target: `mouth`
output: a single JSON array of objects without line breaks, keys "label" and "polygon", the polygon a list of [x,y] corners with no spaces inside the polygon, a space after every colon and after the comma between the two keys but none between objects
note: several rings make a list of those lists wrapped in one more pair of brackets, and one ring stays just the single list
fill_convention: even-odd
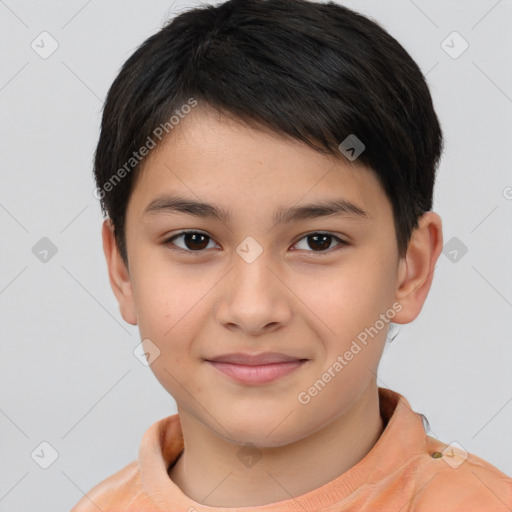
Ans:
[{"label": "mouth", "polygon": [[257,355],[243,354],[238,353],[236,354],[228,354],[211,359],[205,359],[206,362],[221,373],[238,382],[253,385],[269,383],[286,376],[303,366],[307,359],[301,359],[283,354],[275,353],[266,353]]}]

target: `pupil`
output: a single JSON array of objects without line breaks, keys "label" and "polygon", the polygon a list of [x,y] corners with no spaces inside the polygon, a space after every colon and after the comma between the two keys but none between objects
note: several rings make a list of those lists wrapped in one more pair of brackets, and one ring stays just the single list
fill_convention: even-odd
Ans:
[{"label": "pupil", "polygon": [[[325,235],[311,235],[310,238],[317,239],[321,237],[324,239],[323,243],[319,244],[321,245],[320,250],[326,249],[329,248],[330,244],[329,238],[330,240],[330,235],[323,234]],[[315,243],[317,243],[316,240]],[[310,246],[311,248],[311,243]],[[327,244],[326,242],[327,240]]]},{"label": "pupil", "polygon": [[[185,243],[188,249],[203,249],[208,245],[207,241],[203,240],[203,242],[202,243],[197,240],[200,237],[204,238],[203,239],[207,239],[207,236],[203,234],[199,233],[186,233],[185,236]],[[194,244],[196,244],[197,245],[195,247]],[[199,244],[198,248],[197,244]]]}]

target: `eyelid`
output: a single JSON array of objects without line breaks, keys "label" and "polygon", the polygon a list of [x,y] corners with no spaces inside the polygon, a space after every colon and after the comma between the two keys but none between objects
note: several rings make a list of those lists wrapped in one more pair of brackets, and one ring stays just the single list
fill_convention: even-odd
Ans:
[{"label": "eyelid", "polygon": [[[338,246],[335,247],[350,245],[349,243],[332,232],[327,231],[313,230],[300,235],[292,245],[294,246],[303,239],[313,235],[328,235],[338,242]],[[181,230],[165,238],[163,245],[173,244],[172,241],[182,235],[184,235],[189,233],[200,234],[204,235],[212,241],[218,244],[213,237],[206,232],[200,230],[195,229],[191,230]],[[333,248],[322,251],[305,251],[314,256],[321,256],[333,253]],[[175,246],[172,250],[176,250],[190,254],[202,254],[206,252],[206,250],[195,251],[184,249]]]}]

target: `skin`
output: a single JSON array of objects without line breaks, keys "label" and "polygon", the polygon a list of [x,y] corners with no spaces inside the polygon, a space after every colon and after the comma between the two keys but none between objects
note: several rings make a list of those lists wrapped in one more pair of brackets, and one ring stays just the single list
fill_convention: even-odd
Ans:
[{"label": "skin", "polygon": [[[402,309],[391,320],[399,325],[413,321],[420,312],[432,283],[434,267],[442,249],[442,219],[432,211],[421,216],[405,257],[399,259],[391,203],[373,172],[357,163],[322,154],[294,139],[247,125],[199,106],[150,154],[136,182],[127,208],[126,227],[128,266],[121,259],[109,219],[103,224],[103,243],[111,284],[125,322],[139,326],[141,339],[150,339],[161,351],[150,367],[159,381],[176,401],[186,448],[168,475],[186,495],[201,504],[216,507],[238,507],[263,505],[307,493],[346,472],[367,454],[382,433],[376,375],[389,324],[375,335],[321,391],[306,404],[299,403],[298,394],[308,390],[366,328],[374,325],[381,315],[398,303]],[[308,360],[299,368],[285,377],[263,385],[238,384],[204,360],[231,352],[258,352],[276,351]],[[354,216],[328,216],[275,225],[272,219],[274,209],[341,197],[367,211],[367,219]],[[228,222],[181,213],[161,212],[143,215],[146,206],[161,193],[173,193],[221,206],[232,214]],[[235,249],[250,235],[264,250],[251,264],[238,255]],[[193,244],[183,236],[168,242],[171,236],[184,229],[203,232],[209,237]],[[331,233],[348,243],[340,244],[335,238],[327,239],[325,250],[307,236],[319,231]],[[249,467],[238,456],[242,447],[258,461]]]}]

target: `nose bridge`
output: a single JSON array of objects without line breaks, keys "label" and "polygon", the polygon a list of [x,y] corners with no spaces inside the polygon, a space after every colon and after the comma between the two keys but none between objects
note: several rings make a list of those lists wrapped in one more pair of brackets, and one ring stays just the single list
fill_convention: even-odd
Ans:
[{"label": "nose bridge", "polygon": [[234,256],[234,271],[233,276],[235,288],[245,291],[254,291],[261,292],[270,290],[269,286],[272,279],[276,279],[269,268],[272,264],[271,259],[272,254],[270,248],[264,248],[253,236],[247,236],[236,248],[236,256]]}]

